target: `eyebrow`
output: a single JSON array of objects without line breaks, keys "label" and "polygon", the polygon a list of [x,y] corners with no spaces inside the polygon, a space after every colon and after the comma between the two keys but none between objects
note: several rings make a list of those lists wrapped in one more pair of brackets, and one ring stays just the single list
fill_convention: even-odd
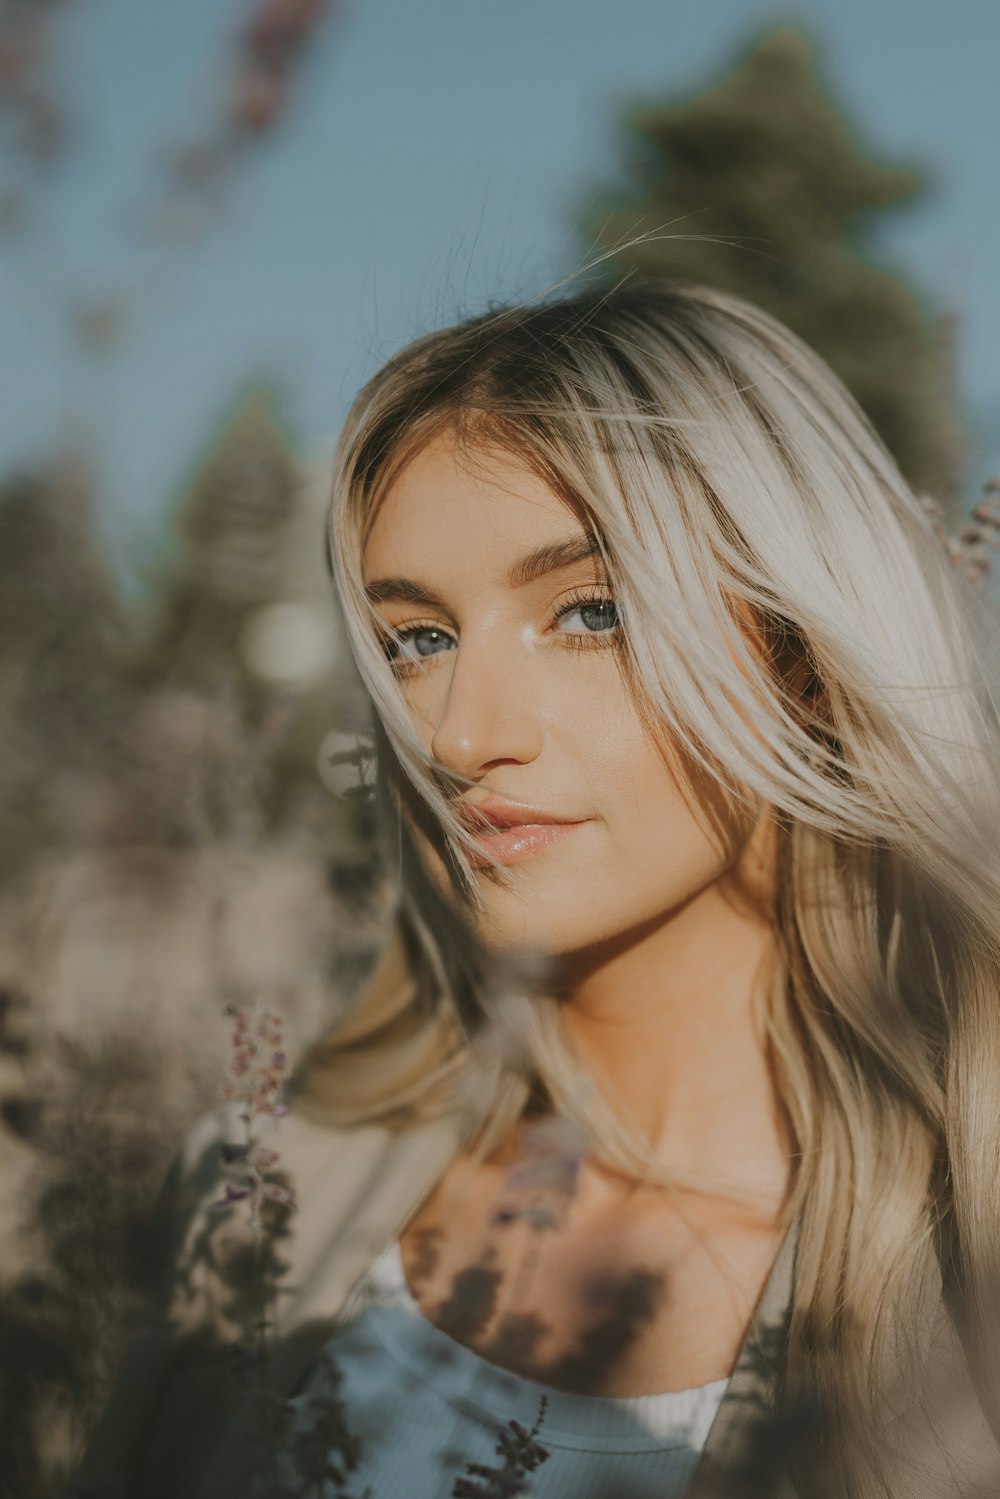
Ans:
[{"label": "eyebrow", "polygon": [[[548,543],[515,561],[508,570],[506,581],[509,588],[523,587],[552,572],[600,553],[599,541],[594,533],[587,531],[562,540]],[[416,603],[445,608],[444,602],[429,589],[404,577],[396,576],[376,580],[365,585],[366,598],[373,603],[392,601]]]}]

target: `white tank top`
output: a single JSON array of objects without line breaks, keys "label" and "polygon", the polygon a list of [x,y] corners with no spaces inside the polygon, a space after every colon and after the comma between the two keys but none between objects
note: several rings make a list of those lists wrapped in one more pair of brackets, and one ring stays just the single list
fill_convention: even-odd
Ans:
[{"label": "white tank top", "polygon": [[[369,1487],[372,1499],[449,1499],[459,1478],[458,1494],[500,1496],[511,1491],[485,1475],[468,1472],[470,1462],[502,1473],[506,1451],[524,1452],[518,1441],[536,1425],[543,1395],[547,1403],[535,1440],[549,1456],[522,1463],[526,1486],[517,1492],[549,1499],[608,1499],[679,1499],[685,1492],[729,1379],[686,1390],[626,1398],[579,1395],[521,1377],[481,1356],[428,1321],[409,1290],[396,1241],[371,1266],[349,1319],[335,1330],[307,1383],[292,1399],[291,1439],[282,1457],[282,1478],[291,1484],[326,1456],[341,1473],[341,1491],[361,1499]],[[330,1499],[339,1491],[331,1476],[325,1487],[306,1490]],[[353,1455],[354,1467],[346,1467],[345,1454]]]}]

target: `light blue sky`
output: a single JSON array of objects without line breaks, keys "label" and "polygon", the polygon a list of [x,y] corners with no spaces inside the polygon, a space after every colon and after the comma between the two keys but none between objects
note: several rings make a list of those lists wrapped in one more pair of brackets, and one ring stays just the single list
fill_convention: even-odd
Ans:
[{"label": "light blue sky", "polygon": [[596,187],[613,180],[623,156],[622,107],[707,82],[761,26],[780,19],[803,22],[819,41],[826,74],[869,143],[888,160],[926,164],[936,184],[924,204],[900,215],[882,234],[882,253],[960,317],[959,380],[973,418],[977,476],[1000,467],[1000,205],[995,75],[1000,48],[999,0],[803,0],[786,8],[745,0],[349,0],[309,66],[289,127],[241,180],[229,215],[164,286],[120,354],[100,365],[70,357],[64,331],[66,288],[105,291],[130,264],[126,223],[156,144],[193,133],[211,111],[212,84],[246,0],[78,0],[62,21],[70,102],[83,122],[73,158],[43,202],[48,231],[20,254],[1,248],[0,345],[5,376],[0,414],[0,469],[38,455],[82,413],[98,440],[103,480],[103,529],[120,562],[161,533],[165,508],[240,388],[259,377],[279,383],[298,446],[319,456],[328,451],[352,393],[387,353],[424,328],[559,279],[580,257],[574,223]]}]

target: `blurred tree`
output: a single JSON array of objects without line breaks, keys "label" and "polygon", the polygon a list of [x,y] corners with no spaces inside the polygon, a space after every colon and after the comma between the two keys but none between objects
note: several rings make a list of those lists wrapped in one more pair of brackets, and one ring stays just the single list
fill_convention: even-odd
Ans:
[{"label": "blurred tree", "polygon": [[121,704],[119,681],[129,635],[114,583],[94,536],[92,483],[89,472],[77,457],[66,457],[37,472],[12,475],[0,489],[0,720],[5,726],[5,752],[0,765],[0,882],[18,868],[29,850],[35,855],[58,843],[92,834],[99,785],[115,752]]},{"label": "blurred tree", "polygon": [[132,662],[136,712],[129,742],[144,768],[130,820],[138,818],[173,843],[236,835],[264,838],[288,832],[306,840],[320,857],[355,849],[359,808],[328,793],[317,770],[317,756],[330,731],[332,685],[337,653],[336,626],[328,579],[316,556],[322,553],[323,520],[300,464],[294,459],[272,390],[257,389],[245,396],[222,426],[174,511],[175,551],[150,580],[153,610]]},{"label": "blurred tree", "polygon": [[278,419],[274,397],[268,391],[256,391],[245,397],[225,423],[175,510],[174,528],[179,546],[159,585],[157,616],[146,647],[147,668],[160,681],[204,690],[245,674],[238,645],[251,613],[273,600],[281,588],[286,533],[295,505],[298,478],[290,447]]},{"label": "blurred tree", "polygon": [[174,510],[175,547],[150,580],[152,607],[146,630],[141,631],[130,675],[136,707],[130,742],[142,771],[131,810],[123,803],[123,823],[144,819],[147,831],[170,842],[195,842],[220,836],[260,836],[276,745],[286,726],[286,703],[252,671],[244,646],[249,625],[283,593],[287,532],[298,501],[299,477],[271,392],[259,389],[245,396],[222,426]]},{"label": "blurred tree", "polygon": [[145,1295],[145,1217],[184,1124],[216,1102],[222,1067],[217,1026],[224,1004],[265,997],[288,1020],[290,1057],[327,1025],[382,941],[378,855],[363,809],[323,776],[321,751],[347,722],[331,690],[337,666],[329,581],[322,566],[322,490],[303,484],[269,391],[251,392],[223,426],[175,510],[175,547],[151,573],[145,603],[120,599],[95,527],[95,430],[87,405],[101,386],[90,366],[115,360],[146,319],[161,313],[178,274],[222,220],[233,190],[277,132],[286,128],[340,0],[241,0],[206,116],[184,119],[157,151],[127,223],[129,252],[109,285],[80,281],[45,210],[48,189],[80,164],[72,152],[87,117],[74,107],[74,60],[60,49],[63,0],[0,0],[0,253],[47,324],[55,318],[67,361],[78,362],[69,446],[28,472],[0,478],[0,1153],[0,1499],[55,1499],[78,1456]]},{"label": "blurred tree", "polygon": [[[0,1281],[0,1499],[54,1499],[97,1416],[125,1340],[152,1289],[159,1254],[150,1234],[151,1210],[170,1154],[164,1145],[184,1124],[158,1080],[159,1053],[131,1039],[109,1035],[91,1050],[60,1040],[48,1062],[55,1088],[46,1108],[37,1098],[3,1100],[2,1115],[12,1145],[34,1163],[44,1158],[46,1170],[27,1169],[21,1188],[31,1204],[31,1229],[25,1233],[17,1272]],[[0,1050],[5,1046],[4,1017],[0,1012]],[[128,1132],[121,1129],[122,1113],[128,1117]]]},{"label": "blurred tree", "polygon": [[[608,272],[630,267],[649,274],[686,278],[723,287],[748,298],[786,322],[826,359],[859,401],[914,486],[948,500],[956,494],[962,458],[950,379],[950,328],[932,315],[902,279],[870,258],[877,215],[915,199],[923,188],[919,174],[872,160],[829,95],[817,71],[812,45],[798,30],[780,26],[760,38],[729,73],[692,97],[631,110],[633,193],[619,193],[588,216],[585,228],[593,242],[610,253]],[[624,243],[639,231],[652,235],[638,243]]]}]

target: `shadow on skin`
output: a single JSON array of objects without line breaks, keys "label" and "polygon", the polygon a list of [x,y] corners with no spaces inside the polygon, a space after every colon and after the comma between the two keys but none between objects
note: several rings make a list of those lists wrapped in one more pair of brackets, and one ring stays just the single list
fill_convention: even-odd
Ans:
[{"label": "shadow on skin", "polygon": [[493,1319],[502,1279],[502,1274],[485,1263],[466,1268],[456,1276],[450,1294],[434,1313],[432,1319],[439,1328],[457,1341],[472,1347],[482,1339],[485,1328]]},{"label": "shadow on skin", "polygon": [[409,1283],[419,1294],[426,1282],[432,1278],[438,1262],[440,1241],[443,1236],[439,1228],[421,1228],[413,1234],[413,1258],[409,1270]]},{"label": "shadow on skin", "polygon": [[[504,1279],[491,1250],[476,1263],[457,1273],[447,1294],[423,1313],[438,1329],[488,1361],[520,1376],[573,1393],[599,1395],[607,1387],[608,1377],[640,1337],[644,1325],[652,1321],[667,1293],[665,1276],[642,1270],[594,1272],[584,1286],[590,1316],[574,1348],[545,1360],[538,1351],[554,1329],[537,1312],[513,1312],[502,1316],[492,1337],[486,1333],[496,1314]],[[413,1292],[420,1301],[439,1261],[440,1229],[420,1229],[415,1235],[415,1263],[409,1277]]]},{"label": "shadow on skin", "polygon": [[643,1324],[652,1320],[667,1291],[665,1277],[637,1270],[623,1275],[603,1274],[594,1278],[589,1285],[590,1302],[595,1310],[594,1320],[584,1333],[576,1350],[563,1356],[546,1367],[544,1381],[577,1393],[598,1395],[606,1373],[624,1358],[629,1348],[638,1338]]},{"label": "shadow on skin", "polygon": [[[336,1362],[336,1329],[327,1318],[300,1326],[271,1350],[278,1362],[300,1349],[307,1371],[298,1384],[302,1389],[320,1361],[330,1365],[330,1379],[310,1408],[306,1428],[294,1430],[285,1399],[255,1392],[256,1369],[237,1357],[239,1336],[200,1335],[171,1343],[168,1359],[174,1402],[161,1421],[158,1404],[142,1440],[134,1484],[119,1491],[135,1499],[188,1499],[212,1464],[229,1421],[246,1403],[263,1399],[261,1418],[249,1427],[256,1474],[266,1476],[268,1499],[311,1493],[309,1473],[320,1473],[332,1462],[348,1482],[364,1454],[353,1432]],[[490,1255],[458,1275],[429,1320],[491,1362],[527,1378],[575,1393],[596,1394],[668,1292],[662,1278],[645,1272],[594,1274],[588,1291],[593,1316],[573,1349],[545,1362],[538,1350],[548,1330],[543,1315],[505,1316],[491,1339],[483,1340],[498,1301],[502,1275]],[[785,1358],[786,1326],[781,1324],[757,1328],[741,1357],[742,1378],[729,1393],[727,1420],[740,1429],[743,1454],[736,1464],[720,1461],[701,1474],[690,1499],[772,1499],[784,1466],[791,1459],[822,1488],[818,1411],[807,1401],[778,1400],[773,1409],[766,1392],[779,1386]],[[259,1306],[255,1266],[246,1244],[232,1253],[224,1247],[225,1229],[245,1204],[236,1204],[210,1219],[168,1281],[169,1295],[198,1296],[202,1269],[210,1267],[226,1325],[236,1327]],[[440,1231],[425,1229],[415,1241],[412,1286],[425,1290],[439,1261]],[[294,1210],[275,1203],[265,1272],[278,1284],[284,1271],[280,1250]],[[180,1203],[175,1182],[150,1230],[150,1253],[163,1260]],[[216,1147],[207,1151],[183,1196],[193,1205],[211,1182],[220,1183]],[[109,1492],[99,1473],[67,1490],[63,1499],[86,1499]],[[300,1476],[290,1488],[275,1476],[278,1454],[293,1455]],[[120,1370],[119,1389],[141,1374],[147,1355],[140,1348],[137,1362]],[[557,1493],[557,1449],[544,1477]],[[627,1499],[627,1486],[617,1483],[606,1499]],[[465,1456],[455,1451],[451,1478],[460,1472]],[[154,1321],[154,1336],[166,1336],[166,1320]],[[184,1441],[178,1441],[178,1409],[184,1412]],[[809,1499],[809,1487],[789,1490],[798,1499]],[[392,1441],[393,1422],[386,1423],[386,1440]],[[963,1499],[960,1487],[947,1499]],[[156,1303],[161,1313],[170,1296]]]}]

